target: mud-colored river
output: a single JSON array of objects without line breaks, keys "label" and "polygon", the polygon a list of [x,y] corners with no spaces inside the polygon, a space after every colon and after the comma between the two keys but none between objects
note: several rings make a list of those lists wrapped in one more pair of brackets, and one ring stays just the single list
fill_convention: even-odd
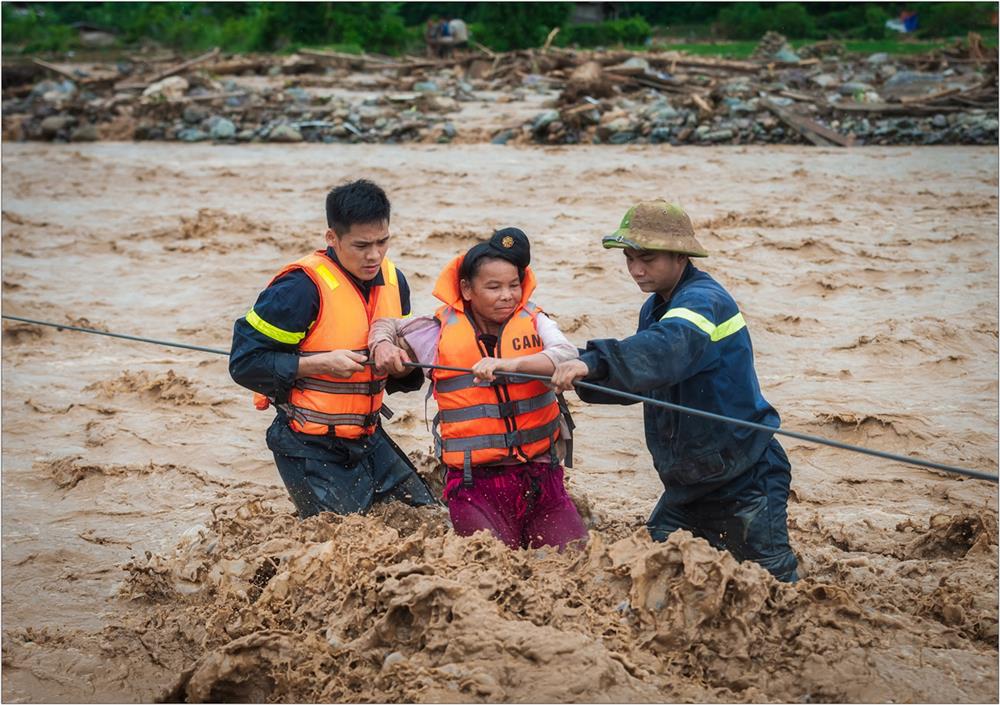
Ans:
[{"label": "mud-colored river", "polygon": [[[641,408],[584,405],[570,395],[579,431],[569,484],[593,529],[586,552],[509,551],[489,537],[454,537],[439,514],[386,507],[367,517],[295,519],[263,440],[271,414],[258,412],[228,376],[225,357],[4,322],[2,366],[3,698],[8,701],[136,701],[160,698],[308,701],[997,701],[997,486],[785,439],[794,470],[789,526],[805,580],[788,587],[683,533],[653,545],[641,528],[661,489],[642,440]],[[227,349],[233,324],[279,266],[322,244],[324,192],[343,179],[365,176],[383,184],[394,204],[392,256],[412,284],[415,311],[430,312],[432,283],[447,260],[499,226],[518,225],[532,237],[539,301],[575,342],[632,333],[642,297],[625,272],[622,254],[599,245],[634,201],[663,196],[683,203],[713,256],[701,264],[733,293],[747,318],[763,391],[789,428],[992,472],[998,467],[998,151],[981,148],[866,149],[432,146],[191,146],[105,143],[85,146],[3,145],[3,312]],[[422,469],[431,467],[421,392],[390,399],[397,414],[386,427]]]}]

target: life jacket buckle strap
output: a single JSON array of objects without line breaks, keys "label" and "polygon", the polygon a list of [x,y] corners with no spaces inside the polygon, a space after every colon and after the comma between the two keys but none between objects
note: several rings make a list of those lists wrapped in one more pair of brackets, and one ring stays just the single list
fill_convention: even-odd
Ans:
[{"label": "life jacket buckle strap", "polygon": [[341,382],[309,377],[295,379],[293,386],[300,391],[308,390],[331,394],[345,394],[374,396],[384,391],[386,384],[386,378],[360,382]]},{"label": "life jacket buckle strap", "polygon": [[471,488],[474,484],[472,472],[472,451],[467,449],[463,455],[463,469],[462,486]]},{"label": "life jacket buckle strap", "polygon": [[380,414],[380,410],[369,414],[358,417],[361,422],[356,424],[351,421],[345,421],[332,424],[328,424],[328,430],[326,435],[335,436],[336,434],[336,427],[342,425],[359,425],[365,429],[379,424]]},{"label": "life jacket buckle strap", "polygon": [[565,453],[564,465],[568,468],[573,468],[573,440],[574,436],[573,432],[576,426],[569,409],[568,404],[563,394],[560,393],[556,396],[562,417],[565,422],[567,432],[564,437]]}]

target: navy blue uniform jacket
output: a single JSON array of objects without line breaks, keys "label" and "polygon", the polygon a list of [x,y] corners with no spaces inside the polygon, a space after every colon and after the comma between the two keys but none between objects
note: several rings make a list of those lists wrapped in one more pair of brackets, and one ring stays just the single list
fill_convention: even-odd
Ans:
[{"label": "navy blue uniform jacket", "polygon": [[[778,413],[762,396],[754,366],[751,341],[743,318],[731,295],[709,275],[689,263],[668,302],[655,293],[642,305],[637,334],[622,340],[606,339],[589,341],[581,357],[591,371],[585,380],[601,385],[731,417],[778,427],[780,422]],[[733,480],[752,467],[762,455],[773,434],[644,404],[645,438],[656,469],[664,485],[666,501],[671,504],[687,504]],[[581,399],[590,403],[633,403],[592,390],[577,389]]]}]

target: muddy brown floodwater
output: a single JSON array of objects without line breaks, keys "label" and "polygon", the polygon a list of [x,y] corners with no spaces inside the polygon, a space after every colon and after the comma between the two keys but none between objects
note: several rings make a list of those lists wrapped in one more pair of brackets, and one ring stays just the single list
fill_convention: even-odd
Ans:
[{"label": "muddy brown floodwater", "polygon": [[[593,531],[585,552],[510,551],[490,538],[452,536],[441,514],[389,505],[366,517],[295,519],[263,440],[271,414],[256,412],[218,356],[3,322],[2,462],[3,698],[9,701],[271,700],[282,701],[997,701],[997,486],[784,439],[795,471],[788,515],[804,581],[789,587],[683,533],[653,545],[641,528],[661,489],[642,441],[640,408],[573,404],[579,437],[569,484]],[[519,148],[491,146],[191,146],[107,143],[84,146],[6,144],[3,153],[3,313],[228,349],[232,326],[277,268],[321,244],[325,190],[348,177],[369,176],[387,188],[394,205],[392,255],[411,283],[416,311],[431,311],[435,275],[448,259],[499,226],[518,225],[530,233],[541,303],[574,341],[632,333],[642,297],[625,273],[622,255],[598,244],[635,200],[664,196],[685,204],[713,256],[702,264],[734,294],[749,324],[763,390],[789,428],[996,473],[998,460],[997,149],[988,148]],[[432,468],[421,393],[393,397],[389,431],[425,471]]]}]

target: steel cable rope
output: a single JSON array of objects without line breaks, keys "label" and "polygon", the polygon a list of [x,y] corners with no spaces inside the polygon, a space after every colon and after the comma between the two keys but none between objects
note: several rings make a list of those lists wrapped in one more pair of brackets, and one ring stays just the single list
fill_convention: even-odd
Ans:
[{"label": "steel cable rope", "polygon": [[[683,413],[756,430],[778,434],[831,447],[916,466],[998,483],[998,476],[993,474],[863,447],[813,435],[738,419],[609,388],[588,382],[577,380],[573,385],[609,394],[633,401],[645,403]],[[42,321],[3,314],[1,318],[32,324],[101,335],[135,341],[225,355],[229,355],[228,351],[211,348],[114,333],[76,326]],[[433,369],[466,373],[471,373],[472,369],[410,362],[404,366],[417,369]],[[551,377],[522,373],[497,372],[498,375],[549,382]]]},{"label": "steel cable rope", "polygon": [[160,345],[170,347],[175,347],[224,355],[229,355],[229,351],[199,346],[153,339],[109,332],[66,324],[61,324],[36,320],[4,314],[1,318],[32,324],[82,332]]}]

